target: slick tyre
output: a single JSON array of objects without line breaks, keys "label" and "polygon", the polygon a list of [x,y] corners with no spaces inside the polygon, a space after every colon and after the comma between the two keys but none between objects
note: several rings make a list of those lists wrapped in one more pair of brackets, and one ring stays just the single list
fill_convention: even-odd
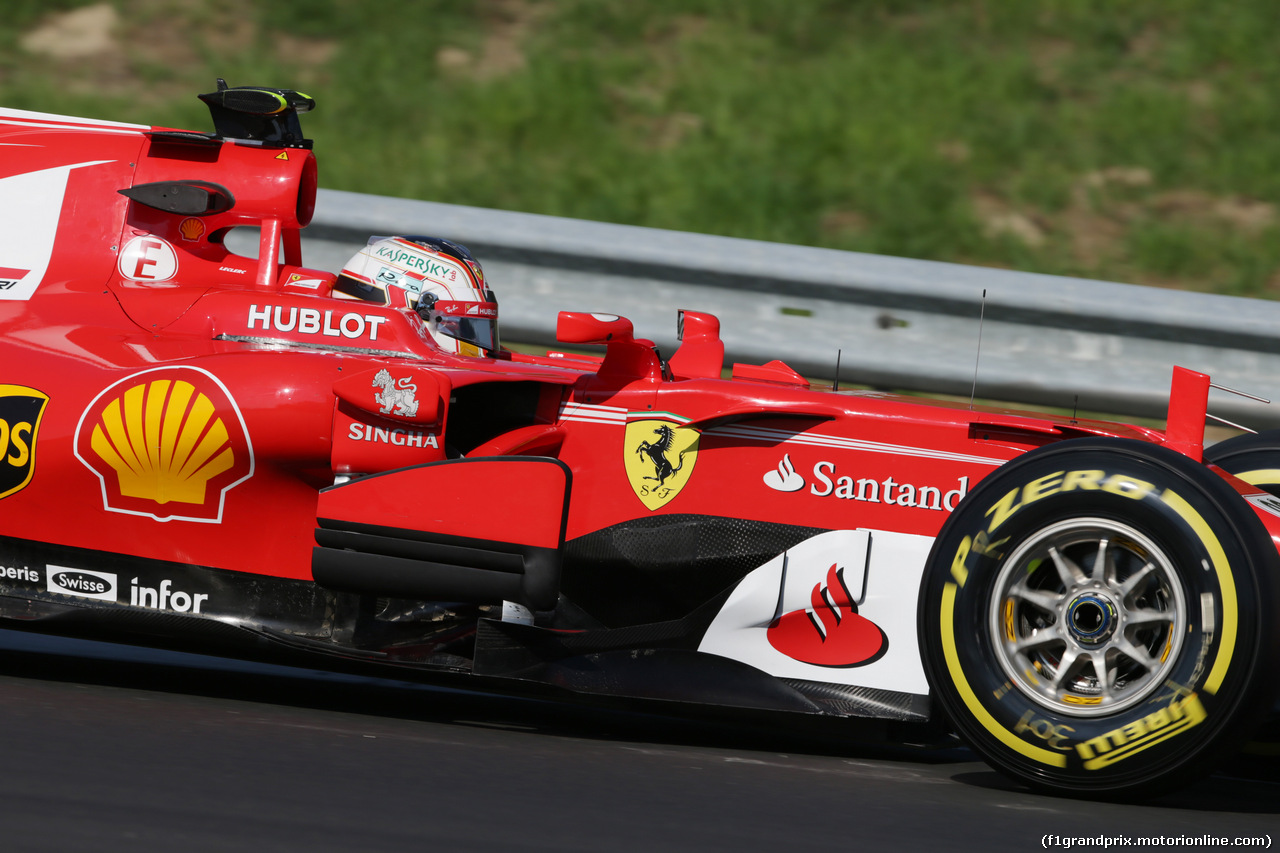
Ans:
[{"label": "slick tyre", "polygon": [[1205,449],[1205,462],[1217,465],[1233,475],[1274,495],[1280,496],[1280,429],[1254,434],[1243,434]]},{"label": "slick tyre", "polygon": [[1251,507],[1220,476],[1179,454],[1147,443],[1117,439],[1080,439],[1051,445],[1023,455],[981,482],[947,520],[930,554],[920,594],[920,640],[931,688],[960,734],[994,767],[1034,788],[1061,794],[1131,799],[1154,795],[1199,776],[1243,739],[1270,706],[1280,645],[1275,624],[1279,562],[1275,546]]}]

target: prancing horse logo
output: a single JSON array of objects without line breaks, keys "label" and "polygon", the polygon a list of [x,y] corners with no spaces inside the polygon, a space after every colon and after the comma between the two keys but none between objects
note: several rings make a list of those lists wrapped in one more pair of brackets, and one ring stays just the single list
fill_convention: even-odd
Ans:
[{"label": "prancing horse logo", "polygon": [[654,429],[654,433],[659,436],[659,441],[652,443],[644,440],[635,450],[638,455],[647,455],[654,466],[656,476],[643,478],[649,480],[657,480],[659,487],[663,485],[667,479],[680,471],[684,462],[685,450],[679,454],[678,463],[673,467],[666,455],[671,448],[674,436],[673,430],[669,425],[663,424]]},{"label": "prancing horse logo", "polygon": [[625,445],[626,450],[625,463],[628,479],[634,491],[647,508],[655,510],[670,502],[683,488],[692,474],[698,451],[699,434],[696,429],[685,428],[671,422],[649,419],[629,423],[626,428]]}]

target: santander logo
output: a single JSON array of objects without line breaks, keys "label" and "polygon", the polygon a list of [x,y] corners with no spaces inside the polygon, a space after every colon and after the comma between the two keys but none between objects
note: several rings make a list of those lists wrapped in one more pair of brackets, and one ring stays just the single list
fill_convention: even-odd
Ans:
[{"label": "santander logo", "polygon": [[763,478],[763,482],[772,489],[783,492],[793,492],[803,488],[806,484],[804,478],[797,473],[787,453],[776,469],[766,472]]},{"label": "santander logo", "polygon": [[779,652],[802,662],[825,667],[855,667],[870,663],[880,658],[888,648],[887,636],[874,622],[858,614],[857,605],[844,580],[844,569],[834,562],[828,570],[825,584],[819,583],[812,589],[810,607],[789,612],[776,619],[767,630],[767,637],[771,646]]},{"label": "santander logo", "polygon": [[965,475],[954,481],[956,487],[948,489],[949,483],[934,485],[900,482],[893,475],[880,479],[848,473],[832,461],[820,460],[813,464],[811,481],[798,473],[788,454],[784,454],[783,459],[775,469],[766,472],[762,478],[765,485],[776,491],[787,493],[798,492],[808,486],[807,494],[821,498],[833,498],[951,513],[968,492],[970,477]]}]

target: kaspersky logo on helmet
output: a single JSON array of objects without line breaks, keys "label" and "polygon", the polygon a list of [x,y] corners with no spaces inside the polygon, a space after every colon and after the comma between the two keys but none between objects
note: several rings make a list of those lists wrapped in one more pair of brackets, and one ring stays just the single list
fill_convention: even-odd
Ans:
[{"label": "kaspersky logo on helmet", "polygon": [[439,256],[415,249],[397,240],[385,241],[377,246],[373,255],[383,262],[411,272],[435,282],[447,285],[458,284],[472,285],[467,273],[455,263]]}]

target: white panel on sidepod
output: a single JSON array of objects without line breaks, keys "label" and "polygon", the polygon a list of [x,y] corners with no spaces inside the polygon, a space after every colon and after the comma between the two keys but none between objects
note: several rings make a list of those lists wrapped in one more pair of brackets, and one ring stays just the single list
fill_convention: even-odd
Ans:
[{"label": "white panel on sidepod", "polygon": [[[916,637],[916,602],[920,581],[933,537],[874,530],[830,531],[806,540],[745,576],[709,627],[698,650],[738,660],[776,676],[925,695],[928,691]],[[768,630],[775,619],[787,613],[811,608],[816,587],[825,587],[833,567],[843,571],[843,583],[858,606],[857,613],[875,623],[889,640],[882,656],[869,663],[855,666],[821,666],[804,662],[781,652],[769,641]]]}]

